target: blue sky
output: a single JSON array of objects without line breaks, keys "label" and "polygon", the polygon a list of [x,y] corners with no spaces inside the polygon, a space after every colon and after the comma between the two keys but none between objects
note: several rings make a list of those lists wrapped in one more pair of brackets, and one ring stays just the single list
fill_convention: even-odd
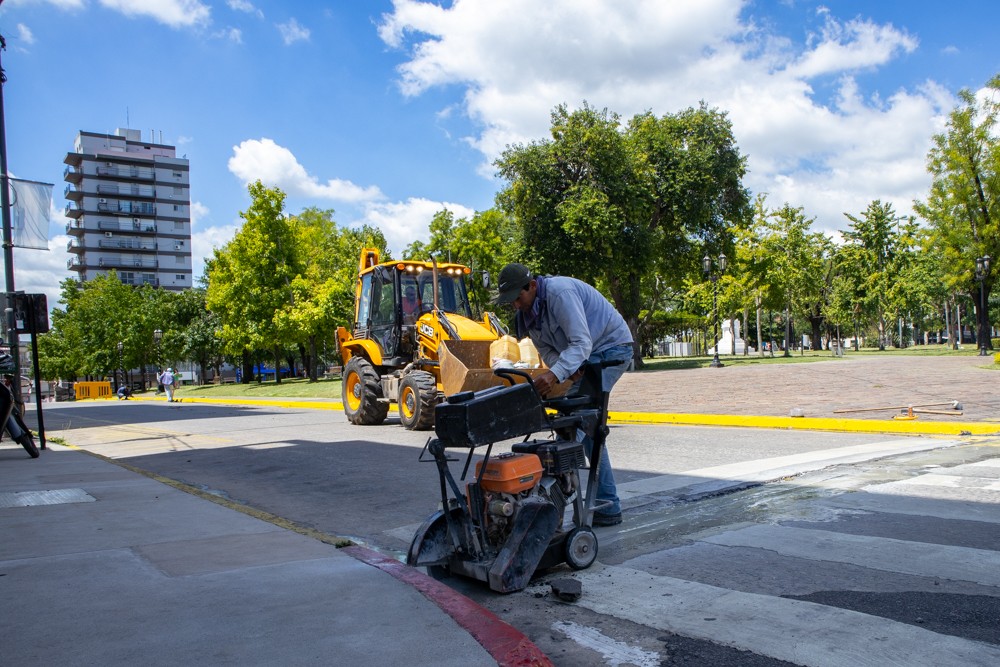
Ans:
[{"label": "blue sky", "polygon": [[961,88],[977,89],[1000,70],[1000,50],[994,46],[1000,5],[992,0],[968,0],[952,5],[918,0],[865,2],[698,0],[460,0],[438,4],[411,0],[334,0],[330,2],[251,0],[1,0],[0,31],[6,38],[4,95],[9,172],[15,177],[55,183],[49,252],[15,249],[16,289],[47,294],[56,306],[59,282],[67,276],[62,161],[79,130],[109,132],[125,125],[173,145],[191,161],[195,273],[202,274],[202,258],[232,237],[249,202],[245,183],[258,179],[287,191],[286,210],[295,214],[307,206],[333,209],[340,225],[378,224],[396,253],[414,239],[426,239],[430,217],[445,206],[461,217],[489,208],[499,187],[491,163],[506,145],[546,138],[551,108],[560,103],[606,107],[626,117],[638,112],[671,113],[704,101],[729,113],[740,148],[749,158],[748,188],[768,195],[770,205],[802,206],[818,228],[833,233],[846,227],[843,212],[860,213],[873,198],[893,202],[901,214],[927,191],[925,156]]}]

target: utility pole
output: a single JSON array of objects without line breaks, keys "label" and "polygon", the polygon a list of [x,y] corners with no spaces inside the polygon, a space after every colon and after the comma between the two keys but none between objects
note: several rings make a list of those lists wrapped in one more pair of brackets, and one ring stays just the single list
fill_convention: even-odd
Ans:
[{"label": "utility pole", "polygon": [[[7,300],[5,308],[5,320],[6,336],[14,366],[13,372],[16,389],[16,399],[20,400],[20,358],[14,310],[13,295],[15,290],[13,256],[13,238],[9,194],[9,186],[3,98],[3,89],[7,79],[0,61],[0,208],[2,208],[2,241],[5,266],[5,290],[7,294]],[[6,49],[5,39],[0,34],[0,53]]]}]

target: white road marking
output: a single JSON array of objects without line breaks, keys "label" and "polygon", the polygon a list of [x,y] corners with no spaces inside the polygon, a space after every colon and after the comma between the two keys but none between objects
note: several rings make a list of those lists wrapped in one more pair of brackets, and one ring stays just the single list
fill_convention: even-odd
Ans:
[{"label": "white road marking", "polygon": [[609,667],[617,667],[621,665],[631,665],[635,667],[657,667],[662,663],[659,654],[640,649],[615,640],[594,629],[571,622],[565,621],[558,621],[552,624],[553,629],[563,632],[568,637],[584,647],[599,653],[603,656],[605,665]]},{"label": "white road marking", "polygon": [[756,525],[704,538],[700,541],[724,546],[765,549],[782,555],[813,560],[852,564],[884,571],[921,576],[973,582],[989,586],[1000,586],[1000,552],[971,548],[838,533],[830,531],[771,525]]},{"label": "white road marking", "polygon": [[908,667],[939,667],[943,665],[1000,665],[1000,647],[932,632],[910,625],[858,612],[807,602],[736,591],[668,577],[662,577],[625,567],[602,567],[574,574],[582,582],[584,594],[576,604],[594,611],[664,631],[701,639],[810,667],[857,667],[861,665],[904,665]]},{"label": "white road marking", "polygon": [[958,441],[938,440],[931,438],[910,438],[904,439],[838,448],[736,463],[658,476],[617,485],[620,498],[626,500],[641,496],[672,491],[691,486],[726,486],[738,481],[756,483],[769,481],[816,469],[816,462],[822,462],[826,466],[855,463],[893,455],[940,449],[959,444]]}]

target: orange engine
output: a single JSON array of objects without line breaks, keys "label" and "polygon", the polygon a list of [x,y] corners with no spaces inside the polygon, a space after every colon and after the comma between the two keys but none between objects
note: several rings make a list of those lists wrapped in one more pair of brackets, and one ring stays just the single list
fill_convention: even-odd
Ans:
[{"label": "orange engine", "polygon": [[[481,487],[488,492],[514,494],[529,490],[535,486],[541,478],[543,468],[539,458],[536,454],[514,453],[504,453],[489,459],[485,471],[482,476]],[[478,478],[482,467],[482,460],[476,464],[476,474]]]}]

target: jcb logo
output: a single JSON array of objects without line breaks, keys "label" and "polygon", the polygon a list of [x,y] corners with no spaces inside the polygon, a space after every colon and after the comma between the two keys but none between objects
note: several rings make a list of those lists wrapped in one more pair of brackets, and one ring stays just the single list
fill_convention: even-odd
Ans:
[{"label": "jcb logo", "polygon": [[419,326],[419,330],[422,335],[429,337],[433,337],[435,333],[433,327],[426,323],[421,323]]}]

